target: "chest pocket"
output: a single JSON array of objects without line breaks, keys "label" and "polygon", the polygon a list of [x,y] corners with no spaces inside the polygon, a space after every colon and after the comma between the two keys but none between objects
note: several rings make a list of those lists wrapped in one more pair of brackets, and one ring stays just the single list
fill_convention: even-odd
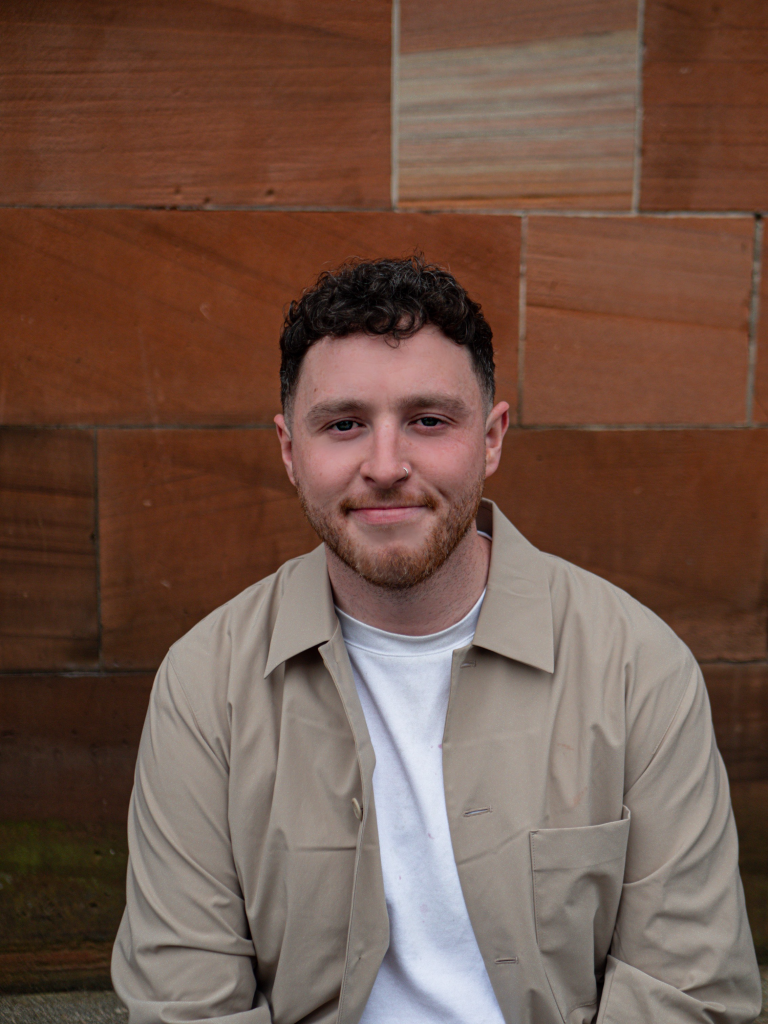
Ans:
[{"label": "chest pocket", "polygon": [[592,1021],[597,1001],[597,977],[602,975],[613,933],[621,895],[630,823],[630,811],[624,806],[621,820],[593,826],[539,830],[530,833],[532,869],[537,942],[552,992],[563,1020],[570,1024]]}]

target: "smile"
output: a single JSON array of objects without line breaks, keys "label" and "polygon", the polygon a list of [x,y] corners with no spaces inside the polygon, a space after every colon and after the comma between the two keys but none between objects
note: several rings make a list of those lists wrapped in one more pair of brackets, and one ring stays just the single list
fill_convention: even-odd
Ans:
[{"label": "smile", "polygon": [[411,521],[417,518],[426,508],[422,505],[412,505],[410,506],[352,508],[349,513],[359,522],[369,525],[393,525]]}]

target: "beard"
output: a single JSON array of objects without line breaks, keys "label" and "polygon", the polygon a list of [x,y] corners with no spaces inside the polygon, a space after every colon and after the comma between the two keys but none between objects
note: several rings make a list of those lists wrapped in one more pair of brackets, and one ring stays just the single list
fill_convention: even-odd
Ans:
[{"label": "beard", "polygon": [[327,546],[345,564],[369,583],[385,589],[400,591],[417,586],[441,568],[471,528],[480,506],[485,477],[484,473],[474,480],[449,504],[427,493],[408,498],[408,503],[425,507],[433,513],[433,522],[428,537],[417,550],[404,545],[393,545],[379,550],[353,538],[348,527],[347,513],[356,508],[369,506],[373,502],[392,506],[403,500],[403,495],[396,489],[374,492],[364,499],[347,499],[331,510],[312,504],[297,477],[296,486],[301,506],[312,527]]}]

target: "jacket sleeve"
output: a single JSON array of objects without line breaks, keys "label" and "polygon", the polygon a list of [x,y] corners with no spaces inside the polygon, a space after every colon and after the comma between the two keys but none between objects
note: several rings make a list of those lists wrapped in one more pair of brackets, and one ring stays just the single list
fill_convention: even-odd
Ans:
[{"label": "jacket sleeve", "polygon": [[128,1008],[130,1024],[184,1024],[213,1019],[232,1024],[269,1024],[272,1017],[265,999],[257,994],[253,967],[255,955],[233,857],[228,826],[228,769],[225,750],[205,736],[175,671],[171,654],[166,658],[157,675],[141,740],[128,822],[129,852],[126,907],[113,951],[112,974],[115,991]]},{"label": "jacket sleeve", "polygon": [[624,795],[632,816],[623,889],[598,1017],[598,1024],[644,1024],[659,1020],[667,1024],[747,1024],[760,1012],[761,987],[738,868],[738,845],[725,768],[715,743],[706,688],[698,667],[686,649],[677,709],[644,770]]}]

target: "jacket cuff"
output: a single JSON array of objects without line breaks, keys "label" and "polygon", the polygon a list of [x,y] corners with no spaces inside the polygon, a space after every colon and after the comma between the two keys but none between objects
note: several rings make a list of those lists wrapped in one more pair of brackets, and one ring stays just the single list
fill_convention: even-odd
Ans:
[{"label": "jacket cuff", "polygon": [[273,1021],[269,1006],[260,994],[255,1008],[212,1018],[204,1005],[197,1003],[144,1001],[120,996],[128,1007],[130,1024],[215,1024],[269,1024]]},{"label": "jacket cuff", "polygon": [[647,1024],[651,1021],[662,1021],[666,1024],[748,1024],[760,1010],[747,1005],[726,1008],[723,1004],[712,1001],[703,1002],[609,955],[607,959],[604,986],[596,1024]]}]

